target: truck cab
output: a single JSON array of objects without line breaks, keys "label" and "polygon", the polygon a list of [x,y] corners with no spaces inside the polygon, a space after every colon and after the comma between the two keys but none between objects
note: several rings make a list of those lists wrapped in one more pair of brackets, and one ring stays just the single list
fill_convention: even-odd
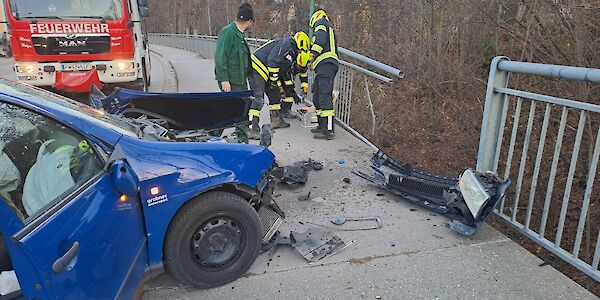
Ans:
[{"label": "truck cab", "polygon": [[69,92],[88,92],[93,84],[102,89],[103,85],[116,85],[140,81],[146,88],[149,83],[149,75],[150,61],[146,35],[143,24],[143,18],[149,14],[148,4],[146,0],[3,0],[6,10],[7,20],[11,30],[10,40],[13,47],[13,54],[16,61],[15,70],[18,80],[32,85],[50,87]]},{"label": "truck cab", "polygon": [[4,275],[15,273],[19,288],[11,295],[31,299],[132,299],[144,279],[160,274],[165,269],[182,282],[195,287],[206,288],[222,285],[236,279],[245,273],[258,255],[262,241],[270,239],[284,216],[272,198],[271,172],[275,163],[273,153],[261,146],[241,144],[145,141],[134,122],[37,88],[0,79],[0,272],[0,291]]}]

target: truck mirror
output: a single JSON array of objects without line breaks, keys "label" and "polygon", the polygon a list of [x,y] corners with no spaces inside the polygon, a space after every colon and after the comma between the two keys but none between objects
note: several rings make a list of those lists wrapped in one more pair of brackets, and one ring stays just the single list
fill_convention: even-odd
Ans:
[{"label": "truck mirror", "polygon": [[148,6],[141,6],[139,7],[140,11],[140,16],[143,17],[149,17],[150,15],[150,11]]},{"label": "truck mirror", "polygon": [[112,162],[111,170],[111,174],[114,186],[117,191],[122,194],[130,197],[134,197],[137,195],[139,188],[138,179],[129,166],[129,165],[122,160]]},{"label": "truck mirror", "polygon": [[148,0],[138,0],[137,3],[138,1],[138,6],[148,6],[149,4],[148,5]]}]

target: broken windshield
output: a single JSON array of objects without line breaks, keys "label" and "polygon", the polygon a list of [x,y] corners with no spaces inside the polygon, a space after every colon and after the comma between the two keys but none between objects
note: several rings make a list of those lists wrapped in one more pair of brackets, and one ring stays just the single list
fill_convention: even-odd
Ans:
[{"label": "broken windshield", "polygon": [[39,18],[62,19],[92,18],[114,20],[120,20],[123,16],[123,9],[120,0],[10,0],[10,6],[13,16],[18,19],[34,19]]}]

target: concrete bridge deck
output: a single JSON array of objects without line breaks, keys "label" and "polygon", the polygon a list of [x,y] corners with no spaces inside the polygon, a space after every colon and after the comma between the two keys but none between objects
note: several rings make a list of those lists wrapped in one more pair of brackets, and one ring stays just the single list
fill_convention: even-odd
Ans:
[{"label": "concrete bridge deck", "polygon": [[[343,130],[338,130],[336,141],[314,141],[309,132],[296,121],[291,128],[276,131],[271,148],[282,166],[310,158],[324,162],[324,170],[311,172],[307,185],[296,189],[280,188],[276,199],[288,216],[279,231],[287,234],[291,230],[302,231],[315,226],[308,223],[327,224],[329,219],[339,216],[354,217],[379,216],[385,224],[381,230],[337,233],[347,242],[354,241],[352,245],[336,255],[310,265],[294,249],[282,247],[272,256],[263,253],[244,277],[223,287],[207,290],[196,290],[180,284],[165,274],[147,283],[144,299],[389,299],[596,299],[596,297],[562,274],[491,227],[485,225],[474,237],[468,238],[457,235],[444,226],[447,220],[386,193],[370,186],[351,174],[351,170],[367,170],[373,153],[371,149]],[[190,52],[159,46],[153,46],[152,92],[209,92],[218,90],[213,73],[213,62]],[[14,77],[10,71],[3,70],[11,63],[0,59],[0,76]],[[297,197],[310,191],[312,200],[300,202]],[[343,178],[351,178],[351,184],[344,183]],[[267,112],[263,111],[263,120],[267,120]]]}]

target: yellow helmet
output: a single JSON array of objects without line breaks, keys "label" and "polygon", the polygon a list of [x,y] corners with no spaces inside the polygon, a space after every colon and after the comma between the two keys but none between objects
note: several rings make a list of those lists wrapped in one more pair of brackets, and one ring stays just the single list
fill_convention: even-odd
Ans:
[{"label": "yellow helmet", "polygon": [[306,51],[300,51],[297,56],[297,65],[303,68],[304,68],[308,65],[310,58],[310,52]]},{"label": "yellow helmet", "polygon": [[317,10],[311,17],[309,23],[310,28],[314,27],[315,23],[319,20],[323,18],[327,19],[329,21],[327,14],[322,10]]},{"label": "yellow helmet", "polygon": [[296,43],[298,49],[302,51],[308,51],[310,48],[310,39],[306,33],[302,31],[298,31],[294,36],[294,39]]}]

